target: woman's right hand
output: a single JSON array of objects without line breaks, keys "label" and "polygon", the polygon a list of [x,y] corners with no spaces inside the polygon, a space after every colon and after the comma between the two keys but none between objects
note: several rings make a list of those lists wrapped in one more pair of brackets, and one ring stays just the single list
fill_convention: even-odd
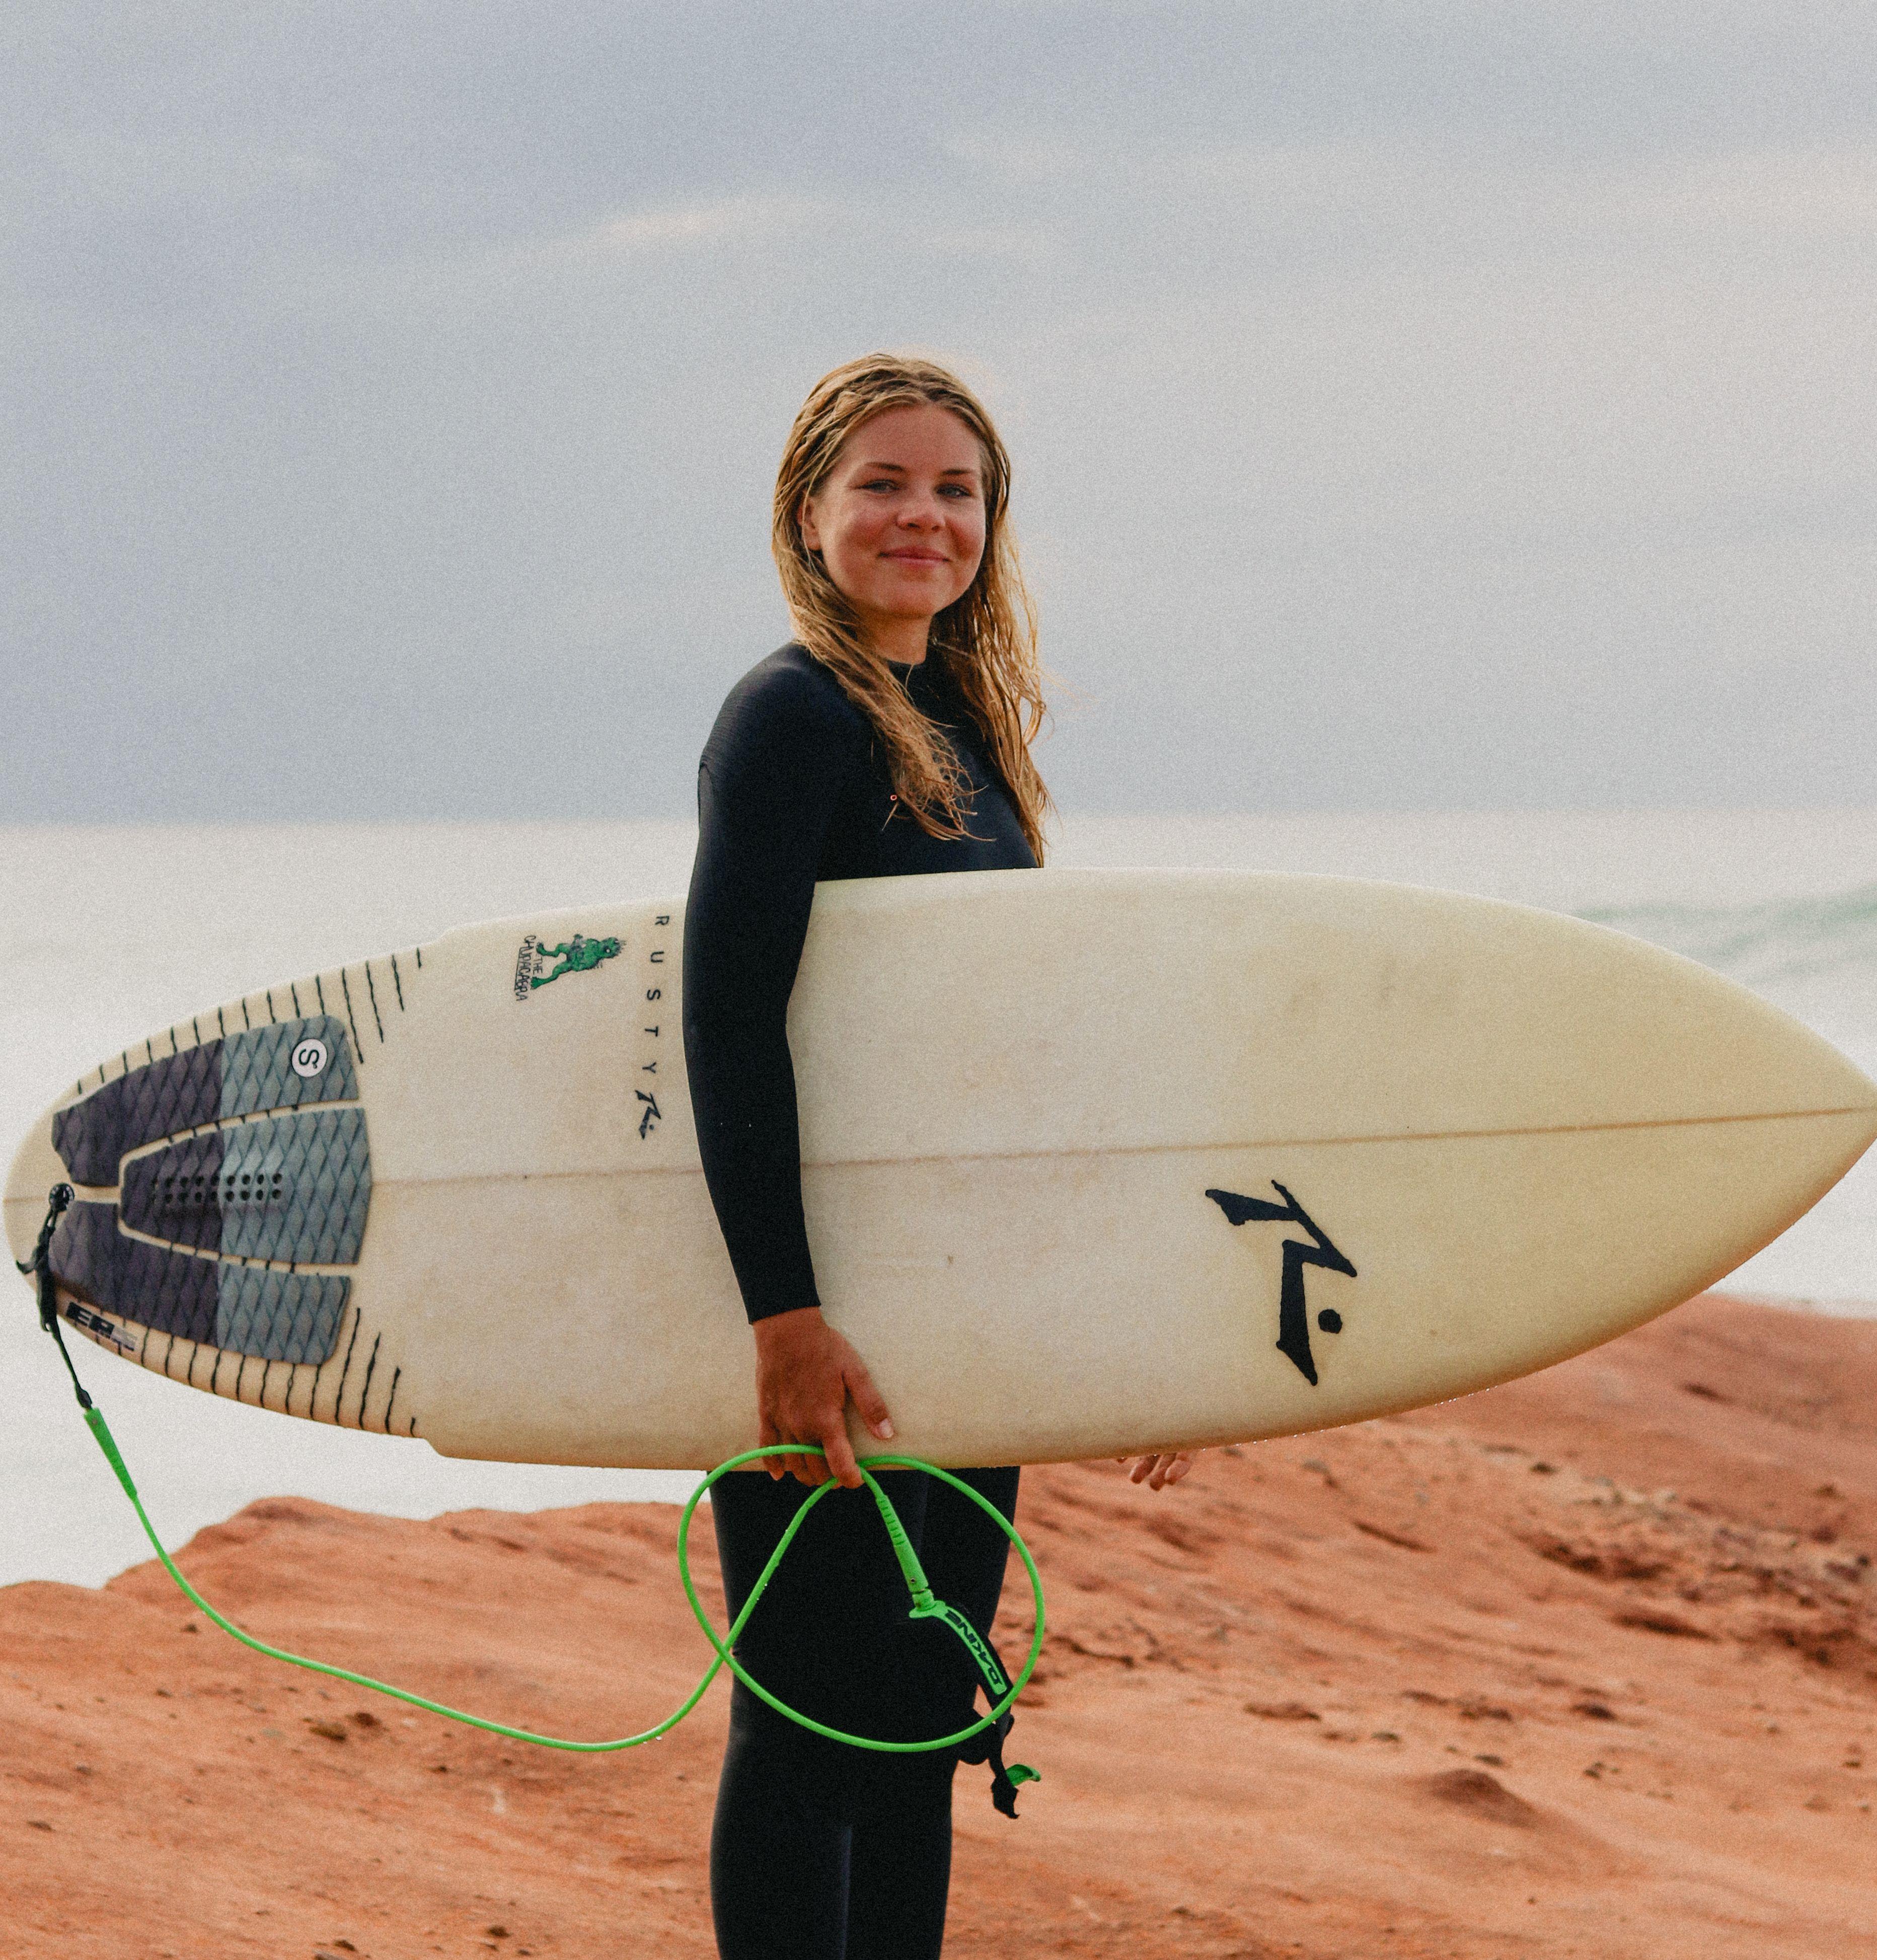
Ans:
[{"label": "woman's right hand", "polygon": [[755,1322],[759,1443],[810,1443],[819,1445],[826,1456],[791,1455],[765,1460],[772,1479],[791,1473],[805,1484],[818,1485],[831,1476],[845,1486],[857,1488],[862,1480],[846,1428],[845,1408],[850,1398],[870,1432],[881,1442],[893,1440],[895,1430],[885,1404],[857,1351],[843,1335],[826,1323],[818,1306],[766,1317]]}]

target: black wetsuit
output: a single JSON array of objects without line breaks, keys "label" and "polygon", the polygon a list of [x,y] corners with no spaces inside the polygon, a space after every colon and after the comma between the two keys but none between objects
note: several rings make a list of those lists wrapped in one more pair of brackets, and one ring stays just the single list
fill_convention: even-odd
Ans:
[{"label": "black wetsuit", "polygon": [[[819,1303],[803,1217],[796,1093],[785,1017],[818,880],[1034,866],[1036,861],[979,733],[936,657],[893,670],[915,703],[946,732],[972,787],[966,838],[934,839],[899,809],[872,726],[820,665],[793,644],[759,663],[728,695],[700,761],[698,848],[687,908],[683,970],[686,1056],[703,1167],[751,1320]],[[891,1756],[826,1742],[778,1716],[737,1685],[711,1844],[711,1892],[720,1952],[730,1960],[918,1960],[940,1950],[950,1857],[950,1754]],[[839,1491],[816,1507],[739,1640],[739,1658],[783,1701],[833,1727],[887,1739],[949,1733],[970,1723],[975,1675],[956,1637],[938,1624],[909,1621],[904,1584],[868,1493]],[[1008,1542],[991,1520],[950,1488],[910,1473],[889,1473],[890,1490],[935,1589],[988,1634],[1003,1577]],[[738,1474],[715,1487],[712,1511],[733,1615],[808,1491],[793,1481]],[[962,1473],[1007,1516],[1013,1514],[1018,1472],[1013,1467]]]}]

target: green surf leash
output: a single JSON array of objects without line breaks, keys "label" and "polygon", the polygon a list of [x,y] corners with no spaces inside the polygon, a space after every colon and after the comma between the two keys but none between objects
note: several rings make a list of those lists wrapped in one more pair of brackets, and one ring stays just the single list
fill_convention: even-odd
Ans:
[{"label": "green surf leash", "polygon": [[[826,1456],[819,1446],[797,1443],[765,1446],[734,1455],[710,1472],[689,1498],[680,1519],[676,1559],[687,1599],[716,1656],[678,1710],[649,1729],[615,1740],[583,1741],[543,1735],[479,1716],[333,1663],[295,1654],[252,1636],[211,1605],[177,1567],[154,1528],[127,1465],[103,1414],[81,1383],[63,1340],[48,1250],[58,1217],[72,1198],[68,1185],[52,1192],[33,1261],[15,1263],[37,1281],[42,1327],[54,1336],[87,1427],[132,1506],[146,1536],[169,1577],[195,1607],[226,1634],[262,1656],[393,1698],[450,1720],[517,1742],[581,1755],[612,1754],[662,1738],[690,1714],[724,1667],[769,1707],[798,1725],[829,1740],[882,1753],[919,1754],[953,1748],[988,1733],[994,1770],[1012,1787],[1040,1779],[1039,1772],[1022,1763],[1001,1766],[997,1753],[1005,1717],[1036,1669],[1045,1637],[1045,1599],[1036,1563],[1014,1525],[984,1495],[953,1473],[918,1458],[884,1453],[858,1459],[864,1484],[873,1495],[911,1598],[910,1618],[938,1620],[950,1628],[969,1653],[985,1688],[990,1712],[952,1735],[902,1742],[857,1736],[831,1727],[787,1705],[746,1672],[733,1649],[795,1537],[816,1506],[840,1486],[831,1480],[816,1487],[791,1519],[731,1628],[720,1637],[698,1594],[689,1563],[689,1535],[698,1505],[720,1478],[749,1463],[776,1456]],[[1013,1678],[1007,1675],[991,1647],[963,1614],[936,1596],[889,1497],[873,1473],[876,1468],[921,1471],[963,1493],[993,1519],[1020,1554],[1030,1583],[1036,1613],[1029,1654]]]}]

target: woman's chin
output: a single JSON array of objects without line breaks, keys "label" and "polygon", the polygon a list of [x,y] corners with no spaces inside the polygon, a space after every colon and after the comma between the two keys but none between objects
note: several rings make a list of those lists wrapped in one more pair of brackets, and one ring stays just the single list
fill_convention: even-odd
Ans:
[{"label": "woman's chin", "polygon": [[896,636],[921,625],[927,625],[951,601],[940,596],[899,594],[856,606],[870,637]]}]

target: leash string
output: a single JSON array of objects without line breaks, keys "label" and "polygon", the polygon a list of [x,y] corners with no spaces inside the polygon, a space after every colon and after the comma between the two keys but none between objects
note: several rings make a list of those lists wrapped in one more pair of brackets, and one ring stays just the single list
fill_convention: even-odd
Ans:
[{"label": "leash string", "polygon": [[[676,1711],[653,1727],[628,1737],[593,1742],[550,1736],[474,1714],[334,1663],[295,1654],[251,1635],[212,1606],[178,1567],[154,1529],[133,1478],[103,1415],[80,1382],[61,1330],[49,1247],[59,1219],[74,1198],[70,1185],[53,1186],[33,1258],[15,1266],[35,1279],[41,1325],[56,1340],[85,1422],[128,1498],[164,1570],[193,1605],[223,1632],[262,1656],[331,1678],[513,1741],[579,1754],[611,1753],[643,1745],[664,1736],[689,1715],[724,1668],[779,1714],[826,1739],[882,1753],[916,1754],[956,1749],[963,1761],[991,1764],[994,1802],[1003,1814],[1015,1817],[1015,1788],[1040,1776],[1028,1764],[1004,1763],[1001,1746],[1012,1723],[1011,1707],[1036,1669],[1045,1637],[1045,1598],[1036,1561],[1015,1526],[982,1493],[947,1470],[916,1457],[882,1454],[858,1459],[864,1484],[872,1494],[911,1599],[910,1618],[937,1620],[949,1627],[967,1650],[980,1678],[990,1711],[952,1735],[903,1742],[862,1736],[832,1728],[787,1705],[747,1672],[734,1652],[735,1643],[810,1512],[839,1485],[831,1480],[816,1487],[791,1519],[732,1626],[720,1637],[697,1592],[689,1561],[689,1532],[698,1506],[720,1478],[752,1462],[783,1455],[826,1455],[819,1446],[796,1443],[763,1446],[736,1454],[711,1471],[685,1505],[679,1523],[676,1559],[686,1599],[715,1656],[697,1685]],[[937,1597],[891,1499],[872,1472],[877,1468],[922,1471],[962,1492],[994,1519],[1020,1556],[1032,1586],[1035,1628],[1025,1662],[1012,1679],[990,1643],[960,1611]]]}]

